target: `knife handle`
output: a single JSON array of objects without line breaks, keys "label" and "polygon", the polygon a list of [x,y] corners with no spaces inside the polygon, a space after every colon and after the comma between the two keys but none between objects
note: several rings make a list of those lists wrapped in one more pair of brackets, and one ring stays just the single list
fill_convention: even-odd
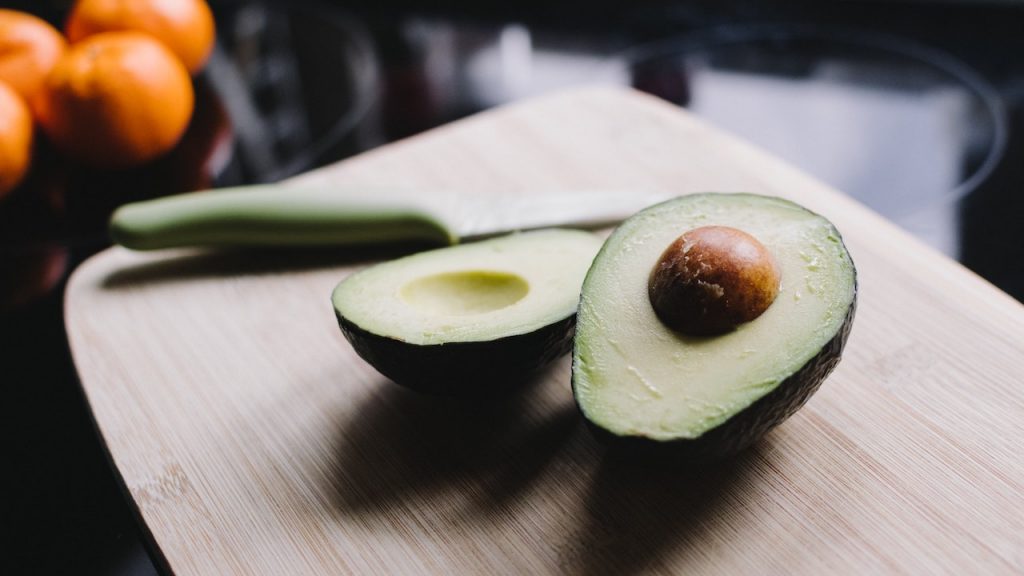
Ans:
[{"label": "knife handle", "polygon": [[260,185],[189,193],[122,205],[113,213],[108,232],[115,243],[136,250],[199,246],[289,246],[382,244],[401,242],[424,242],[449,246],[458,240],[440,219],[419,208],[405,204],[362,199],[346,199],[343,191],[289,188],[271,185]]}]

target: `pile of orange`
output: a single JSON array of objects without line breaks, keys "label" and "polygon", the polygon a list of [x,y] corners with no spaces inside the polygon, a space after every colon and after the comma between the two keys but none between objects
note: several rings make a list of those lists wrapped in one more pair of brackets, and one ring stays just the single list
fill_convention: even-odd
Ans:
[{"label": "pile of orange", "polygon": [[171,150],[182,136],[191,118],[195,98],[190,76],[201,70],[212,50],[215,37],[213,17],[205,0],[77,0],[68,16],[63,35],[43,20],[23,12],[0,8],[0,198],[20,183],[29,167],[33,145],[33,119],[57,149],[84,164],[102,168],[121,168],[148,162]]}]

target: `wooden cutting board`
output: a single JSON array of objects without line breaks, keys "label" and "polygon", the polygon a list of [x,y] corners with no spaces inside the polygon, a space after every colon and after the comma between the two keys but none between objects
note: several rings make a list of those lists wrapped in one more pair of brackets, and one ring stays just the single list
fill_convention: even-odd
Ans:
[{"label": "wooden cutting board", "polygon": [[641,466],[609,456],[584,428],[571,400],[568,357],[520,396],[487,404],[418,396],[382,378],[355,355],[337,329],[328,295],[337,282],[383,252],[334,250],[273,253],[134,253],[112,247],[76,270],[66,296],[67,330],[81,381],[112,459],[166,562],[176,574],[711,574],[1024,573],[1024,306],[837,192],[666,103],[632,92],[602,89],[570,92],[492,111],[305,175],[295,181],[452,189],[477,193],[623,187],[656,192],[747,191],[789,197],[832,219],[844,234],[860,273],[860,306],[844,361],[804,409],[740,458],[711,467]]}]

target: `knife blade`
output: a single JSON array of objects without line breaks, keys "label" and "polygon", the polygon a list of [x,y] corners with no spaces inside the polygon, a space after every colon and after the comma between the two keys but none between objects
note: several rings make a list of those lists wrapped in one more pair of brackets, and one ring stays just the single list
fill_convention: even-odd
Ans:
[{"label": "knife blade", "polygon": [[542,194],[470,194],[445,191],[402,190],[364,187],[340,188],[292,188],[275,185],[260,185],[189,193],[122,205],[112,216],[109,228],[111,238],[119,245],[138,250],[202,246],[296,246],[382,244],[396,242],[422,242],[444,246],[509,232],[557,226],[591,229],[614,225],[646,206],[668,199],[670,195],[624,190],[579,190]]}]

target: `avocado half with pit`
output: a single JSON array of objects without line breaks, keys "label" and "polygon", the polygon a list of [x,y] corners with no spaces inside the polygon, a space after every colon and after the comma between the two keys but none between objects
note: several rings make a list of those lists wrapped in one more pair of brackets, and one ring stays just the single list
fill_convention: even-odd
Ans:
[{"label": "avocado half with pit", "polygon": [[591,262],[603,243],[599,237],[583,231],[554,229],[515,234],[421,253],[372,266],[345,279],[335,289],[331,298],[341,330],[358,355],[394,382],[419,391],[442,394],[489,394],[524,382],[548,363],[570,351],[581,285]]},{"label": "avocado half with pit", "polygon": [[624,222],[608,239],[585,278],[577,320],[572,375],[573,392],[580,410],[600,437],[636,447],[673,446],[695,456],[724,456],[740,451],[798,410],[817,389],[839,361],[852,324],[856,303],[856,270],[838,231],[828,220],[784,199],[754,195],[707,193],[680,197],[645,209]]}]

